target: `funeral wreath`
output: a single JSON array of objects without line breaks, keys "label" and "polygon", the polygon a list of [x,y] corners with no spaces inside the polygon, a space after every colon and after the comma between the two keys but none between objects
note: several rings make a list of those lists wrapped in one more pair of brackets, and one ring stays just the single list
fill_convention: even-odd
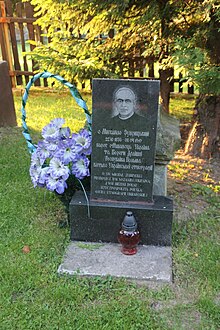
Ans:
[{"label": "funeral wreath", "polygon": [[[74,178],[80,181],[86,177],[90,176],[89,165],[89,157],[91,154],[91,116],[84,101],[81,97],[75,86],[69,83],[61,77],[48,72],[44,72],[36,75],[32,78],[26,87],[22,100],[22,118],[23,134],[26,140],[31,157],[30,174],[32,182],[34,186],[44,187],[59,194],[63,194],[68,187],[68,183],[71,182],[71,178]],[[49,77],[55,78],[70,89],[70,91],[77,103],[83,109],[86,116],[88,129],[83,128],[77,133],[72,133],[69,127],[64,127],[65,121],[63,118],[56,118],[50,121],[42,130],[42,138],[37,144],[33,144],[26,122],[26,112],[25,107],[28,97],[29,90],[32,84],[39,78],[51,78]]]}]

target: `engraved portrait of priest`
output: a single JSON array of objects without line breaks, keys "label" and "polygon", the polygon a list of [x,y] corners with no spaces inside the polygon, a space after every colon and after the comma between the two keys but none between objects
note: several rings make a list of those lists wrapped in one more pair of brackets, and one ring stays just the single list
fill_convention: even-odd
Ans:
[{"label": "engraved portrait of priest", "polygon": [[113,94],[112,107],[112,111],[111,116],[109,119],[108,126],[110,125],[112,129],[117,128],[121,129],[125,128],[134,129],[134,128],[139,130],[142,128],[146,127],[146,117],[143,117],[138,111],[138,107],[137,96],[134,90],[129,86],[120,86],[115,89]]}]

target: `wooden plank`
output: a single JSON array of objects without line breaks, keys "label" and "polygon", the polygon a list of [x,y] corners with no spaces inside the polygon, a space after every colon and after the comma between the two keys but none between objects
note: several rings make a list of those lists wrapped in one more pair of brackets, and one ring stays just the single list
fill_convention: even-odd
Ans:
[{"label": "wooden plank", "polygon": [[34,72],[26,71],[19,70],[21,71],[16,70],[14,71],[9,71],[10,76],[14,76],[15,74],[15,76],[20,75],[29,76],[33,76],[34,74]]},{"label": "wooden plank", "polygon": [[169,84],[170,82],[170,92],[174,92],[174,68],[170,68],[170,74],[172,75],[172,79],[171,77]]},{"label": "wooden plank", "polygon": [[[11,43],[12,51],[14,59],[14,66],[15,70],[21,70],[21,66],[20,65],[18,52],[16,36],[15,30],[15,26],[14,22],[11,22],[9,25],[10,36],[11,38]],[[13,11],[11,1],[9,0],[5,0],[6,8],[6,14],[10,16],[14,15],[13,14]],[[16,76],[17,83],[18,85],[22,85],[22,76]]]},{"label": "wooden plank", "polygon": [[[33,8],[30,3],[24,3],[26,15],[27,18],[33,18]],[[27,23],[27,27],[29,34],[29,39],[35,41],[35,35],[34,28],[33,24],[29,23]],[[32,62],[32,71],[40,69],[39,68],[37,64],[33,59]],[[40,80],[38,80],[33,84],[36,86],[40,86]],[[36,47],[34,45],[30,45],[31,52],[34,48]]]},{"label": "wooden plank", "polygon": [[132,58],[130,61],[129,59],[129,77],[134,77],[135,74],[134,61]]},{"label": "wooden plank", "polygon": [[[24,33],[23,23],[22,22],[18,23],[18,25],[20,34],[21,42],[22,52],[25,52],[26,50],[25,40]],[[22,15],[22,7],[23,9],[22,3],[17,3],[16,6],[16,13],[18,17],[21,17]],[[24,67],[24,71],[28,72],[28,68],[27,59],[25,55],[22,55],[23,59]],[[27,84],[29,80],[28,75],[25,75],[25,83]]]},{"label": "wooden plank", "polygon": [[[0,25],[0,43],[2,56],[3,60],[6,60],[7,62],[7,54],[6,45],[4,40],[4,36],[3,25]],[[1,15],[1,11],[0,13]]]},{"label": "wooden plank", "polygon": [[191,85],[186,86],[188,87],[188,94],[194,94],[194,87],[195,86]]},{"label": "wooden plank", "polygon": [[[11,49],[10,45],[9,32],[8,23],[2,23],[3,29],[2,28],[3,34],[3,43],[5,43],[5,48],[6,54],[5,52],[6,58],[4,59],[8,62],[8,66],[10,71],[14,71],[14,69],[12,59]],[[6,10],[4,1],[0,1],[0,7],[1,17],[6,17]],[[14,75],[11,79],[12,87],[16,87],[16,83]]]},{"label": "wooden plank", "polygon": [[183,93],[183,85],[182,76],[183,78],[181,71],[179,74],[179,90],[178,88],[179,92],[179,93]]},{"label": "wooden plank", "polygon": [[[44,40],[43,41],[42,32],[40,26],[36,25],[35,24],[35,28],[37,32],[37,36],[38,36],[40,42],[43,44]],[[43,79],[44,87],[48,87],[48,83],[47,79],[43,78],[45,79]]]},{"label": "wooden plank", "polygon": [[12,17],[8,16],[4,18],[2,16],[0,19],[0,23],[12,23],[10,22],[19,23],[33,23],[37,20],[35,18],[31,18],[17,17]]},{"label": "wooden plank", "polygon": [[[44,41],[42,36],[42,32],[40,26],[36,25],[35,24],[36,37],[37,41],[41,42],[43,45],[43,41]],[[46,80],[44,77],[43,82],[44,87],[48,87],[48,85],[47,78]]]},{"label": "wooden plank", "polygon": [[43,37],[42,39],[41,35],[41,30],[39,26],[37,25],[35,25],[35,40],[38,42],[42,42]]},{"label": "wooden plank", "polygon": [[148,75],[149,77],[154,78],[155,77],[154,68],[154,62],[149,62],[148,65],[149,70]]}]

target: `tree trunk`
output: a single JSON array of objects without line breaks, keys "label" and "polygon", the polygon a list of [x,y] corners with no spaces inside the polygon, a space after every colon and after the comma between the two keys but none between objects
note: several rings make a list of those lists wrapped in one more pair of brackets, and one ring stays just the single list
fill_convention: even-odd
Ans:
[{"label": "tree trunk", "polygon": [[171,85],[170,81],[173,76],[173,68],[169,68],[162,70],[161,68],[159,71],[161,85],[160,86],[160,90],[162,102],[161,101],[162,107],[162,109],[167,113],[169,113],[169,105],[170,99]]},{"label": "tree trunk", "polygon": [[195,109],[197,111],[196,118],[188,137],[185,147],[185,153],[200,157],[204,159],[215,158],[220,158],[220,96],[209,96],[200,94],[198,97],[196,102]]}]

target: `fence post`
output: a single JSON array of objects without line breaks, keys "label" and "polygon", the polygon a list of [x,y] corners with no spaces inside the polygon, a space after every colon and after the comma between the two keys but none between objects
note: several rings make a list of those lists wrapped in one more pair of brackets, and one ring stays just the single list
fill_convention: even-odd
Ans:
[{"label": "fence post", "polygon": [[9,126],[15,126],[17,125],[13,98],[9,73],[8,65],[6,61],[0,61],[0,92],[1,90],[0,97],[0,127]]},{"label": "fence post", "polygon": [[[26,2],[25,3],[25,7],[26,17],[29,18],[33,18],[33,7],[30,3]],[[34,27],[32,23],[27,23],[27,27],[29,35],[29,39],[31,40],[35,40],[35,31]],[[32,61],[32,70],[38,70],[38,66],[36,62],[33,59]],[[38,80],[35,82],[35,86],[40,86],[40,80]],[[34,45],[30,44],[30,48],[32,52],[35,47]]]},{"label": "fence post", "polygon": [[153,78],[155,77],[154,68],[154,62],[149,62],[151,63],[148,63],[149,72],[148,73],[148,77]]},{"label": "fence post", "polygon": [[179,93],[183,93],[183,84],[182,80],[183,76],[181,72],[179,74]]},{"label": "fence post", "polygon": [[[14,70],[17,71],[21,71],[21,68],[19,60],[19,56],[18,52],[16,36],[15,29],[15,23],[12,21],[10,21],[9,25],[8,23],[8,28],[10,32],[11,44],[11,48],[13,56],[14,62]],[[13,17],[13,13],[12,4],[11,0],[5,0],[6,9],[6,13],[7,19],[9,15],[9,17]],[[18,85],[22,85],[22,75],[17,75],[15,72],[14,77],[15,75],[16,79]]]},{"label": "fence post", "polygon": [[13,74],[13,67],[11,50],[10,46],[9,29],[7,21],[5,6],[5,5],[4,1],[0,1],[1,20],[2,26],[3,24],[2,34],[3,42],[5,46],[5,57],[7,58],[2,58],[8,62],[9,70],[11,75],[12,87],[14,87],[16,86],[15,77]]},{"label": "fence post", "polygon": [[170,80],[170,92],[174,92],[174,68],[172,68],[174,67],[170,68],[170,73],[172,76],[172,78]]},{"label": "fence post", "polygon": [[188,85],[188,94],[194,94],[194,86],[192,85]]},{"label": "fence post", "polygon": [[[24,54],[26,51],[26,46],[25,42],[24,29],[23,24],[22,22],[18,22],[18,26],[20,34],[21,45],[21,49]],[[21,3],[16,3],[16,16],[20,18],[22,18],[22,9],[23,4]],[[24,71],[28,72],[28,66],[27,59],[26,55],[22,55],[23,59],[23,63]],[[25,80],[26,84],[29,82],[29,78],[26,74],[25,76]]]}]

